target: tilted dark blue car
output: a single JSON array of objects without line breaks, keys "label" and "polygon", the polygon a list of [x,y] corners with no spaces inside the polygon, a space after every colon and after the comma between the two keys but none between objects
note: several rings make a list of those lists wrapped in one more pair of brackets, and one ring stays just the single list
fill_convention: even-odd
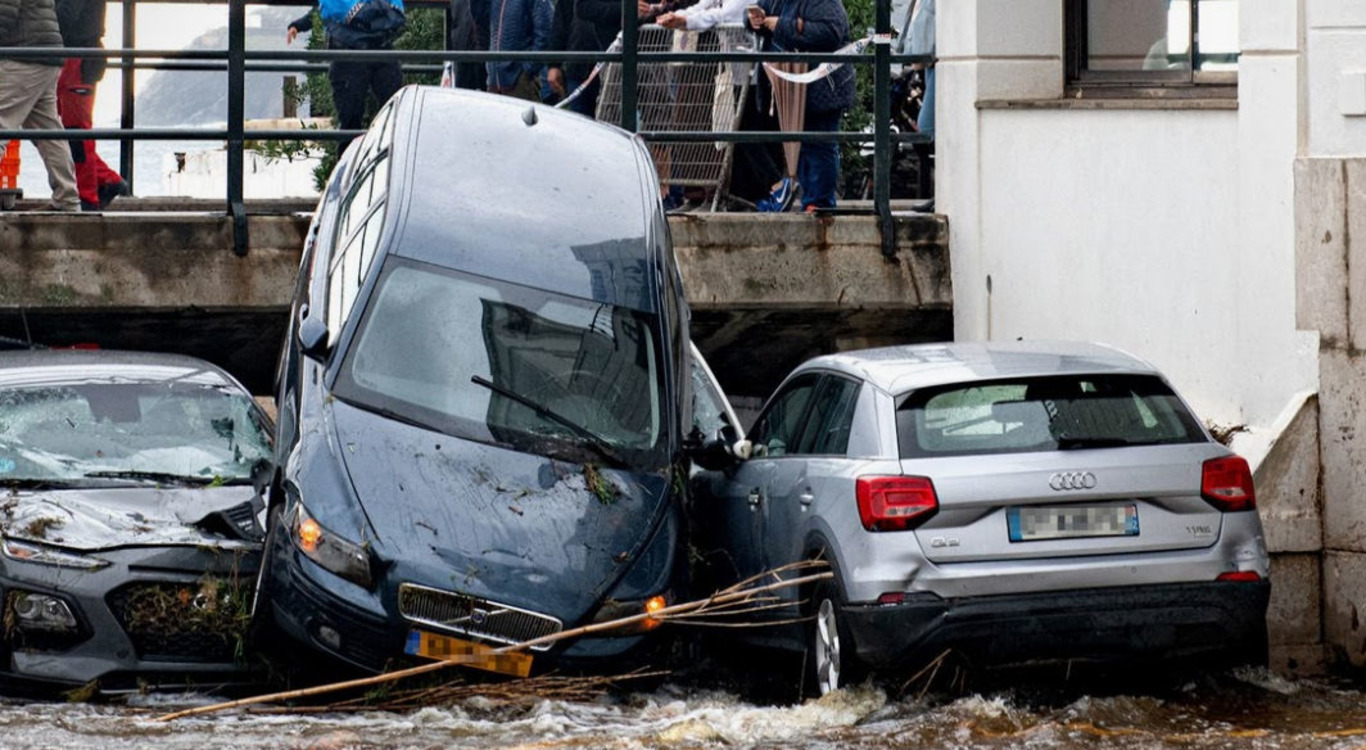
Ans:
[{"label": "tilted dark blue car", "polygon": [[[496,646],[641,612],[679,595],[682,477],[675,475],[691,420],[687,309],[649,154],[639,139],[590,119],[508,98],[448,89],[408,87],[395,96],[337,164],[308,236],[279,374],[278,472],[269,502],[268,533],[256,613],[259,620],[320,651],[367,670],[378,670],[426,633]],[[540,647],[535,659],[565,664],[611,659],[640,645],[646,628]]]}]

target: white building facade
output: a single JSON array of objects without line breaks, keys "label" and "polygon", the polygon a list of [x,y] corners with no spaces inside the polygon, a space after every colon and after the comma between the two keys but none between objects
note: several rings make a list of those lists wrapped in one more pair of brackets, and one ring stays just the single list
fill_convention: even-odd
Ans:
[{"label": "white building facade", "polygon": [[1366,665],[1366,453],[1366,324],[1366,3],[1359,0],[939,0],[936,207],[950,219],[956,339],[1086,339],[1110,343],[1155,363],[1213,426],[1238,429],[1232,445],[1258,466],[1259,500],[1273,557],[1272,664],[1288,671],[1313,671],[1338,661]]}]

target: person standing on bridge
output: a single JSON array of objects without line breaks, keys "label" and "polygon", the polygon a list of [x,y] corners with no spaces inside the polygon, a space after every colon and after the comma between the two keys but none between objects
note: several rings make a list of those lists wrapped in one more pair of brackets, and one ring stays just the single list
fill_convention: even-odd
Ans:
[{"label": "person standing on bridge", "polygon": [[[405,24],[403,0],[319,0],[319,12],[326,32],[327,48],[331,50],[390,50],[395,39],[401,34]],[[379,105],[385,103],[403,84],[401,68],[397,61],[383,59],[333,60],[328,67],[338,127],[344,130],[362,129],[367,97],[372,91]],[[292,43],[300,32],[310,32],[313,27],[311,12],[290,23],[287,29],[287,43]],[[352,137],[339,142],[338,153],[344,152]]]},{"label": "person standing on bridge", "polygon": [[[64,59],[59,55],[49,58],[0,59],[0,130],[36,129],[41,130],[61,130],[62,125],[57,113],[56,86]],[[61,48],[62,42],[53,0],[0,0],[0,47]],[[51,210],[80,211],[80,203],[70,150],[58,140],[37,140],[35,144],[47,170],[52,193]]]},{"label": "person standing on bridge", "polygon": [[[72,58],[67,59],[61,71],[57,86],[57,107],[63,126],[69,129],[91,129],[96,84],[102,79],[108,64],[105,58]],[[104,210],[116,197],[130,194],[129,185],[120,174],[108,166],[98,153],[92,139],[69,141],[82,209],[88,211]],[[56,0],[56,10],[64,46],[74,48],[101,48],[105,31],[106,0]]]}]

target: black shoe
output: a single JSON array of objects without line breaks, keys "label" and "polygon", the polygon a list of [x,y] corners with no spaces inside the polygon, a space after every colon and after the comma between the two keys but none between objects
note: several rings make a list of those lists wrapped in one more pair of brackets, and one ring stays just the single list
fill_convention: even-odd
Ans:
[{"label": "black shoe", "polygon": [[98,187],[97,190],[99,201],[98,209],[103,210],[117,197],[130,195],[131,191],[128,183],[124,180],[120,180],[115,183],[107,183]]},{"label": "black shoe", "polygon": [[932,198],[925,201],[911,205],[911,210],[920,213],[934,213],[935,208],[934,203],[934,199]]},{"label": "black shoe", "polygon": [[80,205],[83,212],[97,212],[101,210],[101,206],[99,204],[86,201],[81,201]]}]

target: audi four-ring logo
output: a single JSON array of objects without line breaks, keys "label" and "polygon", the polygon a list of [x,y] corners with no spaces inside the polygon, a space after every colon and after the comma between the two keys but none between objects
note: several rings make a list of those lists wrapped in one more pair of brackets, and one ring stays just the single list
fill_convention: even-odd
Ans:
[{"label": "audi four-ring logo", "polygon": [[1087,472],[1061,472],[1051,475],[1049,479],[1049,487],[1056,491],[1092,489],[1097,485],[1097,479],[1093,473]]}]

